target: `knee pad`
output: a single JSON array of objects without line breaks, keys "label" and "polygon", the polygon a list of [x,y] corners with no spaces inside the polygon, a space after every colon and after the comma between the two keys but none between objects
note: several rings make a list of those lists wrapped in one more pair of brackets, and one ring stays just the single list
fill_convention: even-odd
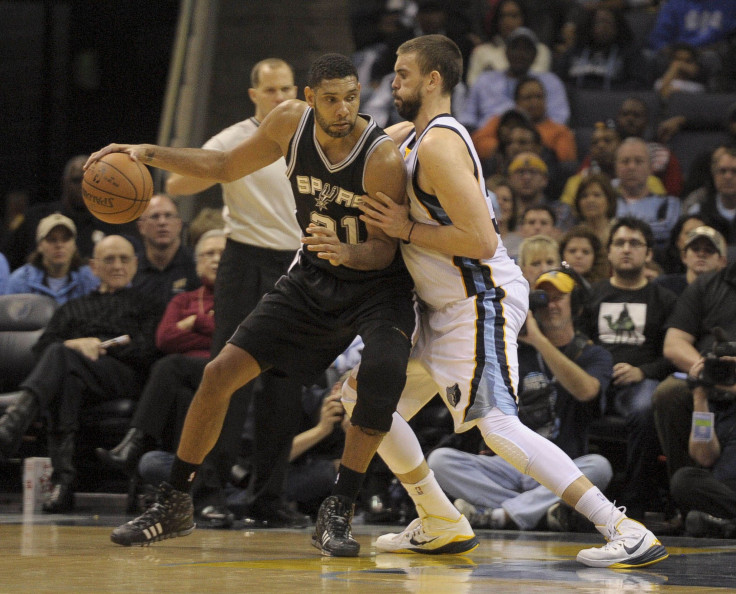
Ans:
[{"label": "knee pad", "polygon": [[522,424],[515,415],[506,415],[496,408],[488,415],[479,421],[478,425],[485,441],[494,451],[521,472],[533,478],[558,496],[562,495],[569,485],[583,474],[567,455],[556,445]]},{"label": "knee pad", "polygon": [[357,391],[355,387],[357,384],[357,372],[360,366],[356,366],[342,384],[341,393],[341,401],[349,417],[352,417],[353,410],[357,401]]},{"label": "knee pad", "polygon": [[521,472],[526,474],[529,462],[529,453],[513,438],[518,429],[516,425],[523,426],[516,416],[506,415],[502,418],[494,415],[494,418],[486,417],[480,420],[478,425],[484,440],[491,449]]},{"label": "knee pad", "polygon": [[396,409],[402,391],[406,381],[406,370],[410,349],[410,342],[402,332],[396,328],[386,327],[375,330],[369,337],[364,337],[365,345],[362,355],[360,368],[357,373],[357,394],[356,403],[351,416],[352,423],[363,428],[384,432],[388,432],[391,427],[392,415]]}]

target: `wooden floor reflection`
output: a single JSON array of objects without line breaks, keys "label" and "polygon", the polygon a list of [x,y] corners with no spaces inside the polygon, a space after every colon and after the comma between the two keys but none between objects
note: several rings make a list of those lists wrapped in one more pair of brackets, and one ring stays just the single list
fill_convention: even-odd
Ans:
[{"label": "wooden floor reflection", "polygon": [[196,530],[191,536],[165,541],[146,548],[123,548],[110,543],[109,532],[122,518],[33,516],[33,521],[22,522],[22,516],[0,516],[0,592],[291,592],[300,593],[357,592],[386,593],[404,592],[461,594],[479,592],[613,592],[628,591],[707,592],[736,590],[736,541],[675,538],[663,539],[671,557],[660,564],[634,571],[585,568],[574,560],[578,549],[603,542],[593,534],[565,534],[480,531],[481,545],[467,556],[376,555],[372,546],[377,536],[396,527],[357,525],[354,530],[362,547],[359,559],[324,558],[309,544],[310,530],[264,530]]}]

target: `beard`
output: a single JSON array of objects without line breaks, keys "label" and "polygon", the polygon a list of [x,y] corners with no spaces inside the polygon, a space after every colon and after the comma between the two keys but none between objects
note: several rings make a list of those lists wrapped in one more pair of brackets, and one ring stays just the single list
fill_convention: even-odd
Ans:
[{"label": "beard", "polygon": [[404,99],[399,99],[398,105],[396,102],[397,98],[396,97],[394,103],[400,116],[405,120],[414,122],[422,106],[422,100],[417,91],[414,94]]},{"label": "beard", "polygon": [[616,275],[628,281],[635,281],[641,277],[643,273],[645,267],[643,264],[642,266],[627,268],[619,268],[615,269]]},{"label": "beard", "polygon": [[323,131],[331,137],[336,138],[342,138],[348,136],[353,130],[355,126],[355,120],[352,122],[346,122],[349,124],[347,128],[338,130],[331,128],[329,123],[326,121],[315,107],[314,109],[315,119],[317,123]]}]

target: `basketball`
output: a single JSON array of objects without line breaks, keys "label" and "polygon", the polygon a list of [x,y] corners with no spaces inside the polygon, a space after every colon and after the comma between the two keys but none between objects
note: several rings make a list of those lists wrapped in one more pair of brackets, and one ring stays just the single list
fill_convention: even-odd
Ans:
[{"label": "basketball", "polygon": [[116,152],[108,154],[91,164],[84,174],[82,185],[82,195],[88,210],[97,218],[107,223],[122,224],[135,220],[146,210],[153,192],[153,180],[147,167],[138,161],[131,159],[128,154]]}]

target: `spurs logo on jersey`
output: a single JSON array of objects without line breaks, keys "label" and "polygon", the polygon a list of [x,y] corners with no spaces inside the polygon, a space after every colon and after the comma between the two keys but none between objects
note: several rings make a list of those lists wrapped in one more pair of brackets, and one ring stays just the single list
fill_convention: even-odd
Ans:
[{"label": "spurs logo on jersey", "polygon": [[324,182],[320,179],[312,176],[297,176],[296,181],[297,187],[299,194],[310,195],[316,195],[315,206],[321,211],[326,210],[330,203],[334,202],[347,207],[357,207],[360,203],[360,196],[339,186]]}]

